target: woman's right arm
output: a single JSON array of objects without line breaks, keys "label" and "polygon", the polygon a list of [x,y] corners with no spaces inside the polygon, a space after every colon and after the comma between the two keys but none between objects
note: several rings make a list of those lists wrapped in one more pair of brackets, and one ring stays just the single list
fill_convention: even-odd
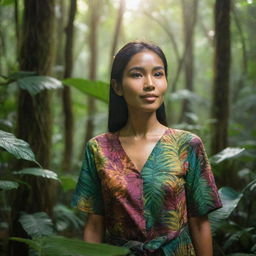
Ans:
[{"label": "woman's right arm", "polygon": [[87,218],[87,219],[84,230],[84,241],[92,243],[102,243],[104,238],[105,232],[105,228],[104,217],[100,215],[93,214],[89,214]]}]

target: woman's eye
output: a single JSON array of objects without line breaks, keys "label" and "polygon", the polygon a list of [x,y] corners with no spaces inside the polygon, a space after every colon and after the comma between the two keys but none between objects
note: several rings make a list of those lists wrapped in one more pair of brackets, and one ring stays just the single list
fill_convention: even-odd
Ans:
[{"label": "woman's eye", "polygon": [[162,72],[157,72],[153,75],[159,77],[164,76],[164,73]]},{"label": "woman's eye", "polygon": [[132,72],[131,77],[136,78],[138,78],[142,76],[140,73],[133,73]]}]

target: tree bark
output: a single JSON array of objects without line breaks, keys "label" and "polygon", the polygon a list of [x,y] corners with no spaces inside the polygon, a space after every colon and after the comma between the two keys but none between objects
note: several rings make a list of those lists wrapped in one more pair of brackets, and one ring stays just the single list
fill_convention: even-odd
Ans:
[{"label": "tree bark", "polygon": [[[63,158],[62,165],[62,169],[66,172],[71,170],[73,151],[73,145],[74,117],[72,108],[71,91],[69,87],[65,86],[63,90],[62,98],[64,114],[64,135],[65,141]],[[69,19],[68,24],[66,28],[66,35],[65,58],[65,65],[64,78],[71,77],[73,68],[73,47],[74,29],[74,25],[73,25],[75,17],[77,6],[77,0],[71,0],[69,15]]]},{"label": "tree bark", "polygon": [[55,74],[58,78],[62,79],[64,75],[64,51],[65,47],[64,42],[65,44],[64,32],[66,21],[66,15],[67,17],[66,8],[66,0],[64,3],[64,0],[56,0],[56,6],[58,9],[58,11],[56,17],[56,31],[58,40],[56,42],[56,48],[57,46],[56,53],[56,64],[57,68],[55,72]]},{"label": "tree bark", "polygon": [[212,118],[216,120],[212,127],[211,153],[214,154],[222,150],[228,146],[228,130],[229,108],[229,77],[231,57],[230,56],[231,47],[230,38],[230,0],[216,0],[215,5],[215,41],[214,72],[213,90],[212,113]]},{"label": "tree bark", "polygon": [[[100,8],[101,0],[91,0],[89,1],[91,13],[90,20],[90,34],[89,39],[90,59],[89,80],[95,80],[97,76],[97,59],[98,55],[97,44],[97,37],[98,27],[100,12],[99,13]],[[94,128],[94,116],[96,109],[95,99],[91,97],[88,97],[88,118],[86,126],[86,132],[85,139],[86,143],[91,137],[92,139]],[[83,152],[84,150],[84,144],[83,146]]]},{"label": "tree bark", "polygon": [[[186,50],[186,52],[184,64],[185,84],[185,88],[190,91],[194,90],[193,82],[194,84],[194,34],[197,17],[198,1],[199,0],[182,0],[181,3],[182,3],[183,23],[184,39]],[[183,103],[182,108],[181,114],[179,122],[183,122],[192,123],[190,118],[186,117],[185,113],[192,112],[192,108],[191,103],[188,99],[185,99]]]},{"label": "tree bark", "polygon": [[110,58],[110,64],[109,66],[111,67],[113,60],[113,58],[116,52],[116,48],[118,43],[118,39],[120,34],[120,30],[122,22],[123,16],[125,9],[125,0],[120,0],[120,4],[118,12],[118,16],[116,22],[115,30],[113,40],[112,48]]},{"label": "tree bark", "polygon": [[[20,69],[24,71],[34,71],[41,75],[50,75],[54,53],[54,40],[53,36],[54,22],[54,0],[37,1],[31,0],[24,0],[24,10],[21,47],[19,57]],[[50,104],[51,104],[50,91],[44,91],[32,97],[26,90],[19,90],[18,97],[17,119],[16,136],[28,142],[35,154],[37,161],[45,168],[50,168],[51,128],[52,122]],[[25,233],[18,221],[20,212],[23,211],[28,213],[32,213],[42,211],[47,212],[51,217],[55,191],[53,183],[48,180],[41,178],[37,178],[27,175],[23,179],[30,186],[21,185],[18,190],[12,206],[12,221],[10,229],[11,236],[26,237]],[[18,255],[20,256],[27,255],[27,248],[20,243],[12,242],[9,248],[9,255]],[[24,161],[19,161],[17,165],[17,170],[32,165]]]},{"label": "tree bark", "polygon": [[18,0],[15,0],[14,3],[14,18],[15,26],[16,42],[16,51],[17,55],[16,55],[17,57],[19,52],[20,37],[19,28],[20,30],[19,25],[19,7]]}]

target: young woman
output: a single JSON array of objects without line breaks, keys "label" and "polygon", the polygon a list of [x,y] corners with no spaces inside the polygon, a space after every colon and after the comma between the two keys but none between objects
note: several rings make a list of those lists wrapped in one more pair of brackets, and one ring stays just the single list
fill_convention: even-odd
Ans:
[{"label": "young woman", "polygon": [[189,255],[212,256],[212,243],[210,225],[207,217],[207,213],[222,207],[209,163],[201,139],[190,132],[167,127],[164,104],[164,95],[167,89],[167,62],[164,54],[158,46],[144,42],[132,42],[125,45],[117,54],[114,59],[111,74],[108,128],[109,132],[94,137],[86,145],[85,155],[79,179],[72,203],[89,214],[84,231],[84,240],[88,242],[106,242],[116,245],[129,247],[132,255],[143,255],[184,256]]}]

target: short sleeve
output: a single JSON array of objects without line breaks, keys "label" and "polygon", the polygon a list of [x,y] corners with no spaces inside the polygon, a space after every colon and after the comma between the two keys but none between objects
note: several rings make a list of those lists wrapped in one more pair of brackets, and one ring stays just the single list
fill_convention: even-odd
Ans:
[{"label": "short sleeve", "polygon": [[88,142],[85,149],[85,154],[82,165],[78,181],[72,200],[71,205],[87,213],[102,215],[104,214],[103,203],[101,188],[101,182],[99,177],[97,171],[94,160],[93,153],[90,149],[90,145]]},{"label": "short sleeve", "polygon": [[188,216],[191,217],[206,215],[212,211],[222,207],[222,205],[215,182],[213,174],[211,168],[203,143],[199,137],[195,136],[189,143],[188,151],[188,168],[185,179],[186,179],[185,187],[186,189],[186,196]]}]

